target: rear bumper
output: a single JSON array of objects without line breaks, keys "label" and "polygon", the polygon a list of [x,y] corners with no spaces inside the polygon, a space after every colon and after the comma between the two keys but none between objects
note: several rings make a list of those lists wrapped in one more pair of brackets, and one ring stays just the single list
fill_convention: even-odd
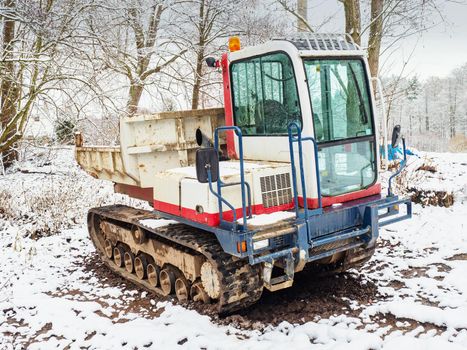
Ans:
[{"label": "rear bumper", "polygon": [[[267,231],[255,230],[238,231],[230,227],[214,227],[199,223],[174,215],[158,211],[159,217],[175,220],[193,227],[214,233],[225,252],[240,258],[248,258],[251,265],[262,263],[273,264],[279,260],[292,262],[298,272],[306,263],[320,260],[338,253],[373,246],[379,234],[379,227],[387,225],[410,218],[412,214],[412,208],[410,199],[400,199],[396,196],[383,198],[379,195],[376,195],[347,202],[337,207],[328,207],[320,211],[310,209],[306,220],[304,215],[282,221],[279,226],[268,227]],[[256,249],[258,241],[263,241],[262,248]],[[407,207],[405,213],[401,214],[400,210],[403,206]]]},{"label": "rear bumper", "polygon": [[[390,224],[408,219],[412,216],[412,207],[410,199],[401,199],[396,196],[383,198],[379,196],[373,196],[346,203],[341,206],[333,208],[327,208],[320,214],[311,213],[307,221],[301,218],[297,218],[294,223],[296,227],[295,233],[285,232],[288,236],[282,240],[290,244],[284,249],[276,249],[272,252],[266,249],[258,252],[254,250],[255,235],[250,237],[247,252],[251,264],[266,262],[273,263],[279,259],[293,257],[296,266],[323,259],[338,253],[356,249],[362,247],[369,247],[374,246],[379,235],[379,228]],[[401,210],[404,206],[406,210]]]}]

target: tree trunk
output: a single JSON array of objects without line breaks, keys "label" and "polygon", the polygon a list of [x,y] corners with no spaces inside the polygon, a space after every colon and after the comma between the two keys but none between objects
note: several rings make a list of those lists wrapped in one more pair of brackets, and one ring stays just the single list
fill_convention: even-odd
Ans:
[{"label": "tree trunk", "polygon": [[379,69],[379,63],[381,44],[383,32],[383,16],[382,14],[384,6],[384,0],[371,0],[371,19],[369,39],[368,46],[368,59],[370,71],[372,77],[377,77]]},{"label": "tree trunk", "polygon": [[199,15],[199,27],[198,48],[196,60],[195,77],[193,88],[192,97],[192,109],[198,109],[200,97],[200,93],[203,63],[204,56],[205,52],[205,31],[206,27],[205,10],[205,1],[203,0],[200,2]]},{"label": "tree trunk", "polygon": [[347,34],[349,34],[357,45],[361,45],[361,22],[360,1],[358,0],[342,0],[344,5],[345,19],[345,29]]},{"label": "tree trunk", "polygon": [[204,53],[204,48],[200,47],[198,52],[196,66],[195,75],[195,79],[193,87],[192,100],[192,109],[198,109],[199,106],[200,96],[201,81],[202,75],[202,69]]},{"label": "tree trunk", "polygon": [[[1,112],[0,121],[3,130],[10,121],[15,117],[17,111],[16,104],[19,97],[19,89],[15,81],[15,66],[13,60],[13,55],[15,31],[15,21],[4,17],[3,28],[3,52],[4,62],[2,65],[2,72],[3,78],[1,84]],[[9,167],[17,158],[17,154],[14,143],[3,151],[2,155],[3,164],[5,168]],[[5,8],[15,8],[15,0],[5,0]],[[6,140],[12,139],[16,132],[16,128],[11,128],[11,129],[6,136]]]},{"label": "tree trunk", "polygon": [[449,83],[449,134],[450,138],[454,137],[456,133],[456,124],[457,104],[457,86],[455,85],[453,86],[454,83],[450,80]]},{"label": "tree trunk", "polygon": [[425,92],[425,131],[428,132],[430,131],[429,115],[428,100],[428,92]]},{"label": "tree trunk", "polygon": [[137,111],[140,99],[142,95],[144,88],[143,84],[134,82],[132,82],[129,89],[129,92],[128,96],[129,96],[127,104],[127,112],[129,116],[133,116]]},{"label": "tree trunk", "polygon": [[307,14],[307,10],[308,0],[298,0],[297,5],[297,12],[300,17],[297,17],[297,24],[298,32],[307,32],[310,30],[309,29],[305,22],[299,18],[301,17],[307,21],[308,19]]}]

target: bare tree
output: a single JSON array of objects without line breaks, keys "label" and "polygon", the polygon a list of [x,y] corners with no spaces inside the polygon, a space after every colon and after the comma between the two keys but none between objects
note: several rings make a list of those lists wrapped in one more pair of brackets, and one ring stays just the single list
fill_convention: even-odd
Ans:
[{"label": "bare tree", "polygon": [[300,32],[315,32],[308,20],[308,0],[297,0],[296,2],[288,0],[277,0],[284,10],[296,18],[297,22],[297,30]]},{"label": "bare tree", "polygon": [[79,16],[90,3],[84,0],[78,4],[76,0],[50,0],[38,2],[31,2],[27,0],[5,0],[0,14],[3,22],[2,29],[2,35],[3,41],[0,61],[1,67],[1,114],[0,151],[3,155],[4,166],[9,166],[16,157],[14,146],[23,136],[28,119],[38,100],[51,95],[61,81],[70,80],[85,82],[69,64],[73,53],[67,49],[74,46],[75,30],[79,24]]},{"label": "bare tree", "polygon": [[[187,49],[181,47],[168,36],[164,37],[161,32],[168,26],[164,21],[163,16],[171,6],[176,6],[176,2],[160,0],[132,0],[124,3],[116,1],[100,1],[99,5],[89,17],[87,21],[95,43],[99,50],[96,58],[102,62],[102,68],[111,70],[127,79],[128,83],[128,90],[126,106],[126,111],[130,116],[136,112],[143,92],[152,77],[166,68],[187,52]],[[102,17],[109,20],[103,22]]]},{"label": "bare tree", "polygon": [[295,30],[295,25],[284,16],[283,17],[282,5],[269,1],[251,0],[244,3],[242,7],[237,10],[238,14],[235,19],[235,28],[238,28],[239,33],[246,45],[257,45],[275,37],[283,37],[289,32]]},{"label": "bare tree", "polygon": [[184,81],[191,89],[191,108],[195,109],[199,108],[201,101],[201,96],[211,84],[209,80],[209,75],[204,66],[204,61],[208,56],[218,54],[221,48],[225,46],[229,34],[235,33],[235,20],[236,12],[242,1],[234,3],[228,0],[190,0],[172,9],[178,19],[178,39],[189,53],[185,58],[185,62],[191,71],[185,79],[182,75],[185,70],[182,70],[182,74],[178,74],[180,79]]},{"label": "bare tree", "polygon": [[4,152],[2,161],[7,167],[16,157],[15,151],[10,147],[16,142],[19,137],[15,135],[18,129],[22,130],[24,121],[19,118],[15,121],[17,102],[19,99],[19,93],[20,89],[16,82],[16,75],[14,57],[14,45],[16,22],[12,17],[15,6],[15,0],[7,0],[4,4],[4,10],[7,15],[3,17],[3,29],[2,65],[1,98],[1,120],[2,132],[0,139],[4,140],[0,152]]},{"label": "bare tree", "polygon": [[188,50],[188,54],[183,57],[183,66],[174,66],[167,73],[186,86],[188,92],[187,97],[190,101],[193,110],[219,101],[221,77],[215,70],[207,69],[204,62],[206,58],[210,56],[219,57],[221,53],[226,51],[229,36],[238,35],[245,39],[247,44],[256,44],[269,38],[280,32],[281,22],[271,19],[272,11],[259,1],[241,0],[234,2],[230,0],[191,0],[171,9],[177,19],[178,34],[177,39]]}]

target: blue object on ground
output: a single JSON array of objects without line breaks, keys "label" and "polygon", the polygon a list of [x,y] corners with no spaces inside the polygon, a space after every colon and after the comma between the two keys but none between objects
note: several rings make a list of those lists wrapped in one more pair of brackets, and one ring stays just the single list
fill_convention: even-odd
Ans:
[{"label": "blue object on ground", "polygon": [[[403,151],[402,147],[398,146],[393,148],[391,144],[388,144],[388,160],[391,161],[397,159],[403,159]],[[414,153],[408,149],[406,149],[406,155],[410,155],[419,156]],[[385,154],[384,150],[385,151],[383,147],[381,145],[380,150],[381,156]]]}]

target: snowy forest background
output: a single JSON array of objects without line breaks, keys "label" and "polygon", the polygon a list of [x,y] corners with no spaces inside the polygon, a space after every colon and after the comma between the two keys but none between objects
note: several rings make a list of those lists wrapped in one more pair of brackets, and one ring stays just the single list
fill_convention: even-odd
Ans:
[{"label": "snowy forest background", "polygon": [[461,67],[453,70],[449,76],[441,78],[434,76],[422,81],[415,76],[410,78],[391,77],[385,80],[387,88],[388,120],[389,124],[401,124],[404,128],[411,145],[419,149],[430,151],[444,151],[459,152],[467,150],[466,138],[467,134],[467,63]]},{"label": "snowy forest background", "polygon": [[[84,139],[96,144],[118,143],[118,119],[122,114],[203,108],[222,105],[221,74],[205,66],[204,59],[209,56],[218,57],[226,48],[229,35],[239,35],[244,46],[258,44],[271,38],[292,35],[298,30],[321,31],[332,18],[322,18],[318,24],[307,18],[307,9],[312,8],[313,0],[235,0],[33,0],[2,0],[0,5],[1,29],[1,115],[0,152],[8,163],[8,152],[25,143],[41,144],[71,143],[74,130],[84,131]],[[386,72],[380,69],[387,112],[384,118],[389,131],[396,124],[401,124],[410,145],[426,151],[467,151],[467,63],[446,77],[438,77],[434,70],[433,77],[420,79],[415,71]],[[340,0],[346,19],[340,30],[350,32],[369,53],[370,57],[398,57],[398,43],[408,37],[422,35],[424,31],[445,21],[442,0]],[[352,20],[359,18],[358,32]],[[369,64],[378,71],[378,62]],[[376,44],[379,51],[372,52]]]}]

